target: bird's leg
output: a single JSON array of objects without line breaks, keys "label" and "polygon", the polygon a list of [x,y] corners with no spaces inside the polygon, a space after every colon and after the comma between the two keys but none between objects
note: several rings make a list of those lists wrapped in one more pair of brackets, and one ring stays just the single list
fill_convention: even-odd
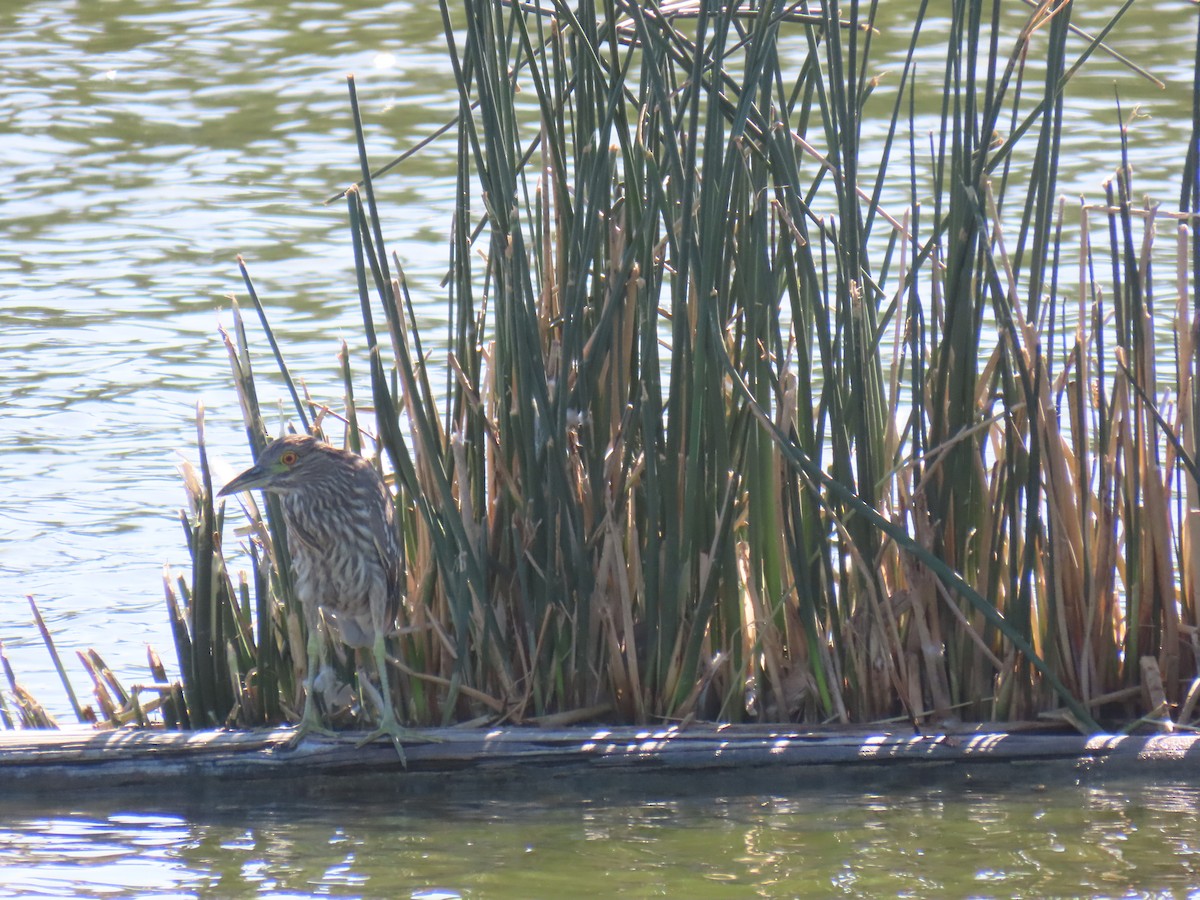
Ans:
[{"label": "bird's leg", "polygon": [[424,742],[438,742],[438,739],[404,727],[400,723],[396,716],[392,701],[390,683],[386,662],[385,638],[382,630],[377,628],[372,649],[377,670],[379,674],[382,697],[374,697],[380,703],[378,728],[361,741],[359,747],[369,743],[385,735],[390,737],[402,764],[406,766],[406,757],[402,745],[403,741]]},{"label": "bird's leg", "polygon": [[314,697],[316,692],[315,686],[319,669],[324,658],[324,637],[318,617],[312,617],[318,620],[310,623],[307,645],[307,670],[304,683],[305,697],[302,716],[291,739],[292,746],[297,745],[305,735],[314,733],[332,737],[336,734],[323,723]]}]

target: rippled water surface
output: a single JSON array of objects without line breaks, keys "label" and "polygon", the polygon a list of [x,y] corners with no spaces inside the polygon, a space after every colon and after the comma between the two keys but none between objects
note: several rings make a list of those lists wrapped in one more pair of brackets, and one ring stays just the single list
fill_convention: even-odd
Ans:
[{"label": "rippled water surface", "polygon": [[617,801],[434,803],[347,794],[332,786],[327,797],[303,804],[264,801],[232,807],[218,797],[149,806],[136,812],[108,801],[29,807],[0,802],[0,897],[381,897],[448,898],[677,897],[681,898],[936,897],[1044,898],[1052,896],[1181,897],[1200,884],[1200,793],[1195,786],[1170,784],[1147,788],[1013,787],[1003,795],[939,788],[878,794],[842,793],[646,801],[630,804]]},{"label": "rippled water surface", "polygon": [[[234,256],[244,254],[292,365],[320,400],[341,401],[335,356],[342,338],[360,348],[345,209],[321,201],[357,177],[344,75],[356,72],[372,155],[382,163],[450,119],[457,107],[436,4],[397,2],[7,0],[0,5],[0,639],[21,678],[60,716],[67,708],[22,596],[35,595],[64,652],[95,645],[128,682],[144,678],[145,644],[154,644],[175,670],[162,599],[162,565],[185,563],[176,454],[194,455],[194,409],[205,402],[213,453],[235,468],[249,462],[217,325],[230,323],[228,294],[243,292]],[[437,887],[478,896],[805,896],[861,894],[1041,896],[1043,891],[1149,896],[1193,884],[1196,796],[1184,788],[1119,794],[1073,789],[1005,800],[935,794],[680,802],[639,805],[392,807],[334,804],[222,812],[221,802],[154,813],[62,807],[8,808],[0,826],[0,896],[136,896],[152,884],[161,895],[406,896]],[[1174,202],[1190,117],[1195,5],[1177,0],[1140,0],[1109,41],[1165,82],[1165,90],[1123,78],[1120,93],[1141,191]],[[452,208],[453,140],[450,136],[380,182],[390,246],[401,256],[431,335],[444,319],[440,281]],[[1061,190],[1097,199],[1115,163],[1114,60],[1101,56],[1068,92]],[[884,4],[879,43],[907,16],[905,3]],[[935,19],[921,76],[939,80]],[[1104,21],[1097,4],[1077,9],[1074,22],[1085,27]]]},{"label": "rippled water surface", "polygon": [[[147,640],[173,658],[162,603],[161,566],[187,561],[177,511],[184,500],[176,474],[177,452],[194,456],[194,409],[205,401],[213,446],[233,467],[248,463],[217,326],[229,322],[227,293],[243,293],[235,258],[243,253],[295,367],[319,397],[339,399],[334,358],[343,337],[356,347],[354,284],[343,205],[321,203],[331,192],[357,178],[344,75],[355,72],[374,150],[384,162],[457,112],[435,4],[318,2],[88,3],[37,1],[0,3],[0,336],[0,586],[0,636],[23,679],[55,709],[64,708],[22,595],[33,593],[65,649],[95,644],[119,670],[143,665]],[[387,230],[434,322],[441,314],[436,292],[453,175],[445,145],[422,154],[420,163],[388,178],[386,197],[393,214]]]}]

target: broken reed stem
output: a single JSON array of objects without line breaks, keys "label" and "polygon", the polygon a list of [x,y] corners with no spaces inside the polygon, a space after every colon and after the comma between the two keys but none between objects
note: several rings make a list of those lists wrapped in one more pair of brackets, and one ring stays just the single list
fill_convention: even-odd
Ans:
[{"label": "broken reed stem", "polygon": [[77,720],[81,724],[86,723],[87,719],[79,702],[61,660],[49,630],[31,593],[27,598],[35,620],[56,671],[62,684]]}]

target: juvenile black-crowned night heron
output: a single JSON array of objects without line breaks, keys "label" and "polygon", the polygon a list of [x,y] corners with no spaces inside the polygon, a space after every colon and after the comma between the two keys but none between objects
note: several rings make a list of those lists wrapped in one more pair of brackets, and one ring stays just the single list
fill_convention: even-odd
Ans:
[{"label": "juvenile black-crowned night heron", "polygon": [[306,695],[298,735],[313,731],[329,734],[314,703],[314,684],[326,658],[322,617],[337,638],[352,648],[372,648],[381,688],[379,726],[363,743],[388,734],[403,761],[403,740],[425,741],[429,738],[400,726],[393,707],[386,664],[385,639],[395,625],[402,598],[400,556],[394,522],[392,496],[369,461],[305,435],[288,435],[267,445],[254,466],[231,480],[218,495],[258,489],[279,495],[285,520],[294,586],[308,625]]}]

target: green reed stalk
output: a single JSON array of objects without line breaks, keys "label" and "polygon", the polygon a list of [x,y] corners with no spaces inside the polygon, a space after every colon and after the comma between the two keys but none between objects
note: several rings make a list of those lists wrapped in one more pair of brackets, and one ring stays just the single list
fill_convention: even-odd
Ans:
[{"label": "green reed stalk", "polygon": [[[664,10],[655,4],[558,3],[544,11],[491,0],[440,4],[459,92],[456,193],[446,297],[451,321],[447,384],[434,389],[408,283],[384,244],[380,169],[371,169],[353,80],[349,90],[362,181],[345,195],[381,462],[394,473],[408,598],[394,645],[410,717],[425,722],[501,714],[518,721],[555,716],[793,721],[1032,717],[1047,711],[1094,729],[1092,701],[1140,678],[1138,656],[1153,655],[1172,698],[1197,662],[1177,647],[1195,618],[1192,598],[1172,599],[1187,540],[1175,534],[1170,487],[1188,478],[1186,444],[1157,397],[1147,237],[1138,245],[1129,183],[1115,181],[1110,222],[1115,348],[1093,274],[1083,274],[1070,316],[1056,170],[1070,79],[1112,27],[1076,50],[1068,7],[1038,7],[1015,33],[997,5],[951,3],[938,131],[930,151],[918,135],[918,61],[926,57],[926,3],[918,6],[895,95],[878,98],[873,32],[883,19],[877,3],[826,3],[816,15],[782,5]],[[247,671],[295,620],[278,511],[269,507],[254,582],[220,609],[188,665],[202,684],[211,654]],[[230,351],[253,447],[264,434],[241,318]],[[349,359],[341,358],[350,445],[364,449]],[[309,420],[272,336],[267,334],[303,428]],[[291,654],[271,662],[286,693]],[[190,688],[188,703],[211,707],[204,688]],[[910,210],[886,206],[905,184]]]}]

